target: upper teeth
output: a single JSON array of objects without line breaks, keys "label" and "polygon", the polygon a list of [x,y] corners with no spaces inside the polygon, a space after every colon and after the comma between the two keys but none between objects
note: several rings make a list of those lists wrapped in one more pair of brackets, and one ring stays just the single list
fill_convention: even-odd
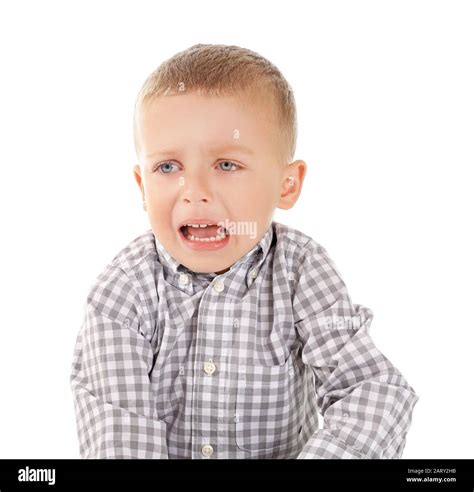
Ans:
[{"label": "upper teeth", "polygon": [[186,226],[197,227],[195,228],[201,227],[201,228],[209,226],[211,226],[214,224],[186,224]]}]

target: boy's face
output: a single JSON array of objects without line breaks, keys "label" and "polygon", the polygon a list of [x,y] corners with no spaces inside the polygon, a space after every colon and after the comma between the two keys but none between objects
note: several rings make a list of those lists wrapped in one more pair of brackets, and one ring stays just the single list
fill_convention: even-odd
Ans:
[{"label": "boy's face", "polygon": [[[139,125],[141,149],[139,157],[140,165],[134,167],[135,178],[140,188],[153,232],[171,256],[192,271],[223,273],[257,244],[270,226],[275,208],[291,208],[299,196],[306,169],[304,161],[297,161],[287,166],[278,157],[277,127],[270,112],[264,104],[234,97],[216,97],[200,95],[196,93],[185,93],[175,96],[158,97],[144,105]],[[180,227],[192,223],[215,224],[210,227]],[[224,226],[228,232],[223,236]]]}]

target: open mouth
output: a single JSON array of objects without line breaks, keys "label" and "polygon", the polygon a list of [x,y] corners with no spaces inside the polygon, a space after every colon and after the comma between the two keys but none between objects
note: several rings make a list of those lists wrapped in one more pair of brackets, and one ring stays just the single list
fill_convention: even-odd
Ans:
[{"label": "open mouth", "polygon": [[181,235],[187,240],[200,243],[203,242],[219,242],[225,240],[229,236],[229,232],[225,228],[220,226],[216,224],[189,224],[181,226],[180,230]]}]

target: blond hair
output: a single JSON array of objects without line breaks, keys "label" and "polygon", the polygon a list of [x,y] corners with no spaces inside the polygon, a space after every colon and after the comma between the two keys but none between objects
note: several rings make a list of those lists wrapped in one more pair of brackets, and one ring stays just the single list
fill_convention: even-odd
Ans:
[{"label": "blond hair", "polygon": [[164,62],[148,76],[137,96],[134,114],[134,141],[137,157],[140,153],[139,120],[142,109],[147,102],[159,96],[178,95],[184,90],[214,96],[243,96],[267,100],[272,104],[280,132],[275,138],[279,145],[278,154],[285,163],[290,163],[294,157],[297,134],[297,119],[295,99],[291,87],[278,68],[265,58],[254,51],[233,45],[211,44],[197,44],[179,52]]}]

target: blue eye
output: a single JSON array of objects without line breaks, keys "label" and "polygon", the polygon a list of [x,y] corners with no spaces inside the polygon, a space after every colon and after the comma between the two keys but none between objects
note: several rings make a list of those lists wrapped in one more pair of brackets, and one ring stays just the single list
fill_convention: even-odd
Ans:
[{"label": "blue eye", "polygon": [[172,172],[170,168],[172,168],[172,166],[176,166],[177,165],[167,162],[166,162],[157,166],[157,169],[159,169],[161,173],[166,174],[168,174]]},{"label": "blue eye", "polygon": [[[238,166],[232,162],[230,161],[223,161],[219,163],[220,168],[224,171],[230,171],[235,170]],[[223,169],[222,164],[228,164],[230,165],[230,169],[227,165],[225,169],[224,167]],[[233,166],[235,167],[232,167]]]},{"label": "blue eye", "polygon": [[[154,171],[158,170],[163,174],[170,174],[174,171],[172,166],[179,169],[177,165],[171,162],[166,162],[156,165]],[[219,164],[221,170],[227,172],[236,170],[240,167],[231,161],[221,161]]]}]

